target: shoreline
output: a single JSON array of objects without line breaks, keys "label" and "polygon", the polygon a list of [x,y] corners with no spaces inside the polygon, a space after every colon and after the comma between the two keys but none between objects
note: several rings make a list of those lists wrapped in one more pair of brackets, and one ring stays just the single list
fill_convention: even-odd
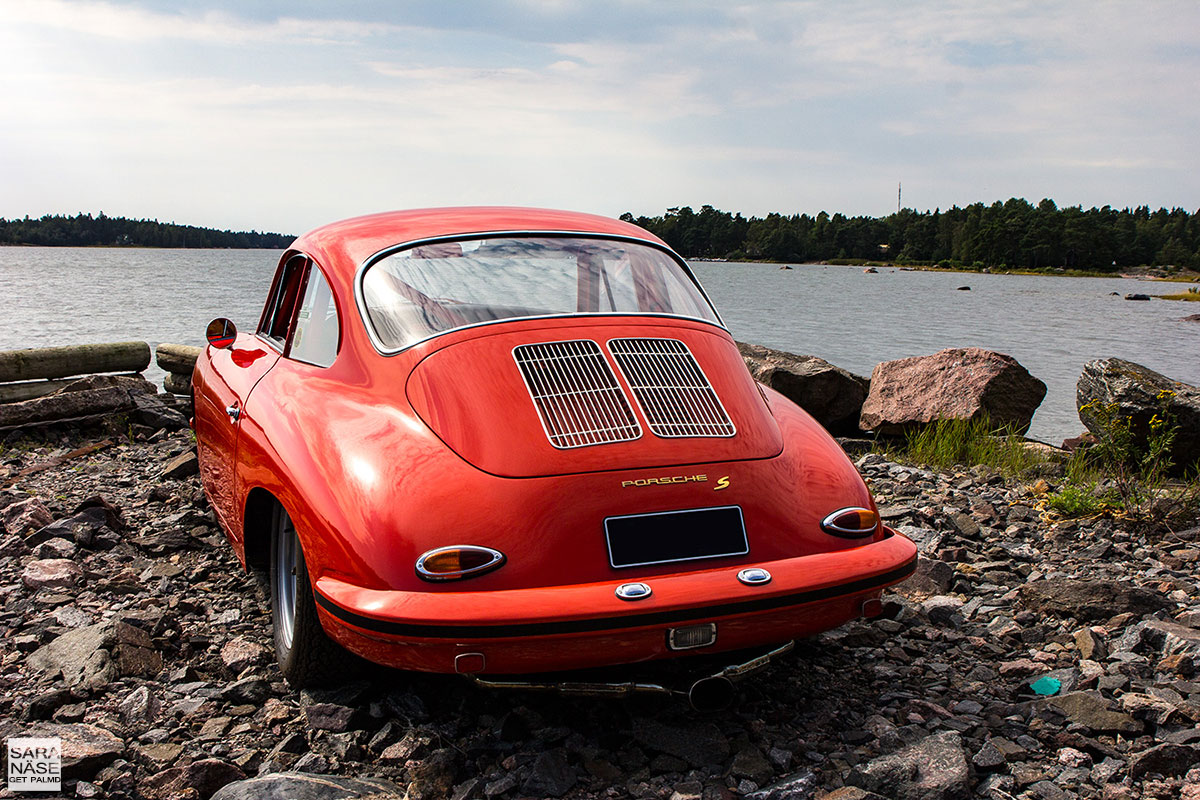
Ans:
[{"label": "shoreline", "polygon": [[900,264],[888,261],[848,259],[843,260],[803,262],[693,257],[686,261],[715,264],[770,264],[791,269],[814,266],[829,266],[859,268],[885,268],[900,271],[915,271],[962,274],[1016,275],[1039,277],[1106,278],[1167,282],[1171,283],[1200,283],[1200,272],[1188,270],[1179,275],[1155,275],[1151,272],[1162,268],[1145,265],[1114,273],[1089,270],[1023,270],[983,268],[977,269],[962,267],[938,267],[926,265]]}]

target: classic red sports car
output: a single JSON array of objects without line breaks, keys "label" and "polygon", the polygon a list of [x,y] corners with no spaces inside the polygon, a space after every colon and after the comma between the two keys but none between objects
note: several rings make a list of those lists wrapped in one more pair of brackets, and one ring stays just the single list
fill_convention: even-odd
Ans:
[{"label": "classic red sports car", "polygon": [[479,675],[547,672],[780,644],[878,611],[881,590],[914,571],[915,545],[881,524],[869,491],[838,445],[804,411],[751,378],[728,331],[684,261],[656,237],[632,224],[585,214],[514,208],[408,210],[357,218],[319,228],[299,238],[282,257],[256,331],[239,334],[228,320],[215,320],[193,377],[195,424],[203,485],[229,540],[245,567],[269,571],[277,656],[286,680],[299,687],[337,674],[345,650],[400,669]]}]

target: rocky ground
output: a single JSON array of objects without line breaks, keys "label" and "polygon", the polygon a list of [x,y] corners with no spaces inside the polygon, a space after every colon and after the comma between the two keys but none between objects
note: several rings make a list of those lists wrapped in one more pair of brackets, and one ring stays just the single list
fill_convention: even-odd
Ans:
[{"label": "rocky ground", "polygon": [[[191,435],[135,428],[117,435],[63,436],[33,443],[7,440],[0,458],[0,735],[60,735],[66,752],[64,794],[70,797],[153,798],[323,797],[502,798],[528,797],[697,799],[870,798],[1200,798],[1200,586],[1200,530],[1136,533],[1109,519],[1056,523],[1043,517],[1032,489],[981,473],[935,474],[867,455],[859,460],[887,520],[919,542],[924,558],[917,576],[885,597],[885,619],[855,623],[816,638],[741,684],[734,706],[723,713],[701,713],[670,697],[615,700],[480,690],[457,679],[368,670],[343,687],[319,692],[293,692],[281,679],[271,653],[269,613],[254,579],[242,573],[214,522],[190,463]],[[245,784],[242,778],[283,772],[342,777],[335,779],[275,777]]]}]

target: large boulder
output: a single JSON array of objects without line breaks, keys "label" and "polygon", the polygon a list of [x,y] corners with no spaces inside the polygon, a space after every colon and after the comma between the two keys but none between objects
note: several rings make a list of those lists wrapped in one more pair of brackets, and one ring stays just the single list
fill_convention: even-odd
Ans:
[{"label": "large boulder", "polygon": [[755,344],[738,343],[738,348],[752,375],[756,380],[781,393],[790,400],[803,408],[830,432],[852,434],[858,432],[858,417],[867,393],[868,381],[815,356],[797,355]]},{"label": "large boulder", "polygon": [[1081,421],[1094,435],[1105,436],[1102,420],[1106,415],[1097,414],[1095,409],[1117,404],[1117,414],[1130,420],[1132,432],[1138,440],[1145,442],[1150,433],[1150,421],[1166,407],[1171,423],[1178,428],[1170,454],[1176,470],[1183,470],[1200,460],[1200,388],[1174,380],[1138,364],[1117,358],[1106,358],[1087,363],[1077,383],[1077,406]]},{"label": "large boulder", "polygon": [[998,427],[1011,426],[1020,433],[1027,429],[1034,413],[1046,394],[1046,384],[1034,377],[1011,356],[978,348],[945,349],[932,355],[914,357],[885,362],[876,366],[871,377],[869,393],[862,407],[860,426],[864,429],[886,434],[897,434],[944,419],[972,420],[985,416]]},{"label": "large boulder", "polygon": [[113,620],[68,631],[32,653],[27,660],[28,666],[51,679],[60,675],[70,687],[99,688],[120,677],[154,675],[162,668],[161,658],[146,631],[120,620]]}]

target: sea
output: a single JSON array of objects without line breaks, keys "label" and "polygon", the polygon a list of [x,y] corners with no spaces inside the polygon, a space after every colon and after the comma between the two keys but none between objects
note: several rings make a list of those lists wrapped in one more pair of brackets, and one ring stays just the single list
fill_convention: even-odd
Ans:
[{"label": "sea", "polygon": [[[933,353],[944,348],[974,346],[1010,354],[1048,387],[1047,395],[1034,417],[1029,436],[1055,444],[1082,431],[1075,407],[1075,385],[1086,361],[1114,356],[1137,362],[1177,380],[1200,386],[1200,323],[1182,318],[1200,312],[1200,304],[1154,299],[1148,302],[1124,300],[1125,294],[1164,294],[1183,290],[1181,284],[1118,278],[1088,278],[910,271],[885,266],[870,274],[860,267],[797,264],[786,270],[775,264],[696,262],[691,266],[736,339],[821,358],[864,377],[881,361]],[[0,247],[0,350],[130,340],[203,345],[205,326],[214,317],[229,317],[243,330],[255,327],[280,251],[262,250]],[[146,377],[160,379],[163,373],[152,367]]]}]

